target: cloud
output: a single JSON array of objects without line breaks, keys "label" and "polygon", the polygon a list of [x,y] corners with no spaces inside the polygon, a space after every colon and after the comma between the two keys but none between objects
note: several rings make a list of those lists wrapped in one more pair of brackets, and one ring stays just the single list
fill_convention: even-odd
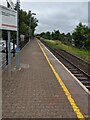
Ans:
[{"label": "cloud", "polygon": [[[88,0],[20,0],[20,2],[88,2]],[[0,3],[6,2],[6,0],[0,0]],[[15,3],[16,3],[17,0],[11,0]]]},{"label": "cloud", "polygon": [[[71,32],[72,32],[76,25],[80,22],[85,23],[83,24],[88,24],[88,2],[64,2],[68,0],[66,0],[63,2],[53,2],[55,1],[51,2],[50,1],[48,2],[43,2],[47,0],[42,0],[42,2],[39,1],[41,0],[37,0],[37,2],[25,2],[28,0],[22,0],[21,4],[21,8],[27,11],[30,10],[31,10],[31,11],[36,13],[36,17],[39,21],[39,25],[36,29],[36,32],[39,33],[45,31],[52,31],[56,29],[60,30],[62,32],[66,32],[64,33]],[[81,1],[88,1],[86,0],[78,0]]]},{"label": "cloud", "polygon": [[45,31],[52,31],[56,29],[58,29],[62,32],[66,32],[65,33],[73,31],[73,30],[78,23],[81,22],[87,24],[88,24],[88,3],[86,2],[49,2],[51,3],[45,2],[46,3],[40,2],[42,3],[24,3],[22,4],[22,8],[29,10],[30,9],[37,14],[36,16],[39,21],[39,25],[36,30],[37,34],[38,33]]}]

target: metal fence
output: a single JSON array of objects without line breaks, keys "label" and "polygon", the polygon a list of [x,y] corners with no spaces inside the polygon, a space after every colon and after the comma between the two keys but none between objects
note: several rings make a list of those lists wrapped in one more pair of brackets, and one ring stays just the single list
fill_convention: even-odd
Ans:
[{"label": "metal fence", "polygon": [[[0,52],[0,66],[2,69],[4,69],[4,67],[8,64],[8,51],[6,46],[6,51],[5,52]],[[20,51],[29,42],[29,38],[27,37],[24,39],[24,41],[21,41],[19,42]],[[15,57],[15,53],[17,52],[15,51],[15,44],[17,43],[13,42],[13,47],[14,48],[13,51],[11,51],[11,59],[13,59],[13,57]],[[16,41],[16,40],[13,40]],[[6,44],[7,44],[7,43]],[[7,45],[6,45],[7,46]]]}]

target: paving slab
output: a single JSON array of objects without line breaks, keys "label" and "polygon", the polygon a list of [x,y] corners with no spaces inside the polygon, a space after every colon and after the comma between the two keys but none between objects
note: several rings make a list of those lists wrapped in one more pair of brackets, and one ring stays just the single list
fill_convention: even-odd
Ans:
[{"label": "paving slab", "polygon": [[20,62],[21,70],[16,70],[15,64],[15,60],[13,60],[12,65],[12,75],[11,80],[8,80],[8,76],[7,67],[5,69],[2,74],[2,117],[5,118],[59,118],[64,119],[68,118],[69,120],[74,118],[77,119],[76,115],[73,110],[67,98],[59,84],[56,78],[47,62],[36,40],[37,39],[34,39],[30,42],[21,50],[20,55]]},{"label": "paving slab", "polygon": [[52,53],[48,50],[46,46],[44,45],[39,41],[38,41],[40,45],[41,45],[48,57],[51,63],[54,67],[57,72],[62,80],[66,86],[75,102],[79,108],[80,110],[86,118],[90,119],[90,96],[83,88],[77,81],[75,77],[75,76],[72,75],[70,71],[65,68],[65,66],[63,67],[62,63],[58,60],[57,59],[53,54],[52,56]]}]

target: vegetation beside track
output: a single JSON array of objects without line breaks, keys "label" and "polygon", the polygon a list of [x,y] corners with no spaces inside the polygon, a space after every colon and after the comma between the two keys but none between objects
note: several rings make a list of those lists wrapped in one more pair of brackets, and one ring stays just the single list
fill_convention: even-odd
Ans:
[{"label": "vegetation beside track", "polygon": [[62,49],[74,55],[75,55],[83,60],[87,62],[90,62],[90,51],[88,50],[79,49],[73,46],[64,44],[60,41],[48,40],[46,39],[41,39],[41,42],[43,40],[45,43],[53,48],[58,49]]}]

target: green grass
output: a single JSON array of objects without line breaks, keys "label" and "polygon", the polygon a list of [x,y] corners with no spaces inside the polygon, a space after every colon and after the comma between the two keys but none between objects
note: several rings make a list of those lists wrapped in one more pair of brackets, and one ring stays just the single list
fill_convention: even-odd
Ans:
[{"label": "green grass", "polygon": [[62,49],[72,54],[77,56],[78,57],[79,57],[85,61],[88,62],[90,62],[90,51],[81,49],[79,49],[75,47],[68,45],[66,45],[58,41],[46,40],[45,38],[44,42],[45,40],[45,43],[54,48],[58,49]]}]

